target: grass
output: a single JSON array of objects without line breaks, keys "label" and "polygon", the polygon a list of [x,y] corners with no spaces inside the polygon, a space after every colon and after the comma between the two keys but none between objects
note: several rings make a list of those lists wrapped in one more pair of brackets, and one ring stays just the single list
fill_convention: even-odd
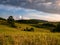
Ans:
[{"label": "grass", "polygon": [[[0,34],[0,39],[2,44],[0,45],[4,44],[5,45],[60,45],[60,33],[44,33],[40,32],[42,33],[34,32],[25,32],[21,31],[19,32],[10,32],[12,33],[8,32],[0,33],[1,35]],[[2,38],[2,39],[1,40],[1,38]]]},{"label": "grass", "polygon": [[20,24],[16,23],[17,28],[12,28],[5,25],[0,25],[0,45],[60,45],[60,33],[52,33],[49,31],[45,29],[39,28],[37,28],[33,27],[35,29],[35,31],[34,32],[22,31],[24,28],[29,27],[30,28],[31,27],[33,26],[31,26],[27,24]]}]

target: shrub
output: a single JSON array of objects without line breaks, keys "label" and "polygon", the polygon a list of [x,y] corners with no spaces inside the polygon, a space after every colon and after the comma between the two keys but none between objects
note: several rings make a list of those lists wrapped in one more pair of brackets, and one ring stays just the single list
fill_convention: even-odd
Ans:
[{"label": "shrub", "polygon": [[24,31],[34,31],[34,28],[30,28],[30,30],[27,26],[25,30],[24,28]]},{"label": "shrub", "polygon": [[34,31],[34,28],[29,29],[32,31]]}]

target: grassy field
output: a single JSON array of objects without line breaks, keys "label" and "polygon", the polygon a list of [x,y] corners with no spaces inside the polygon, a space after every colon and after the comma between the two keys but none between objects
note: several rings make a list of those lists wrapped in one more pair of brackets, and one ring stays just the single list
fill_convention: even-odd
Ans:
[{"label": "grassy field", "polygon": [[13,28],[5,25],[0,25],[0,45],[60,45],[60,33],[51,33],[49,30],[40,28],[33,27],[34,29],[35,31],[34,32],[24,31],[22,30],[27,27],[29,27],[29,28],[33,26],[31,26],[28,24],[20,24],[16,23],[17,28]]}]

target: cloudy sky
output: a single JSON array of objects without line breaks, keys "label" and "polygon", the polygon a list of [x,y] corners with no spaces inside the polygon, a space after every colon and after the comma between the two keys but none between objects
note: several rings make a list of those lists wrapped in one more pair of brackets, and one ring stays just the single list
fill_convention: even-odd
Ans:
[{"label": "cloudy sky", "polygon": [[14,16],[15,19],[20,19],[22,15],[24,19],[39,19],[51,21],[60,21],[60,0],[0,0],[0,17],[2,17],[6,18],[11,15]]}]

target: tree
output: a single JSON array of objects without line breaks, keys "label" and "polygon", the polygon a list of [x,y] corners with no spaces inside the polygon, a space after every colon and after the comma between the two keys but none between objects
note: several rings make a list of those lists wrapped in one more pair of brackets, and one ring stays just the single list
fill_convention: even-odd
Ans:
[{"label": "tree", "polygon": [[53,28],[53,32],[60,32],[60,24],[59,22],[54,30]]},{"label": "tree", "polygon": [[13,16],[9,16],[7,20],[8,24],[12,27],[17,27],[15,25]]}]

